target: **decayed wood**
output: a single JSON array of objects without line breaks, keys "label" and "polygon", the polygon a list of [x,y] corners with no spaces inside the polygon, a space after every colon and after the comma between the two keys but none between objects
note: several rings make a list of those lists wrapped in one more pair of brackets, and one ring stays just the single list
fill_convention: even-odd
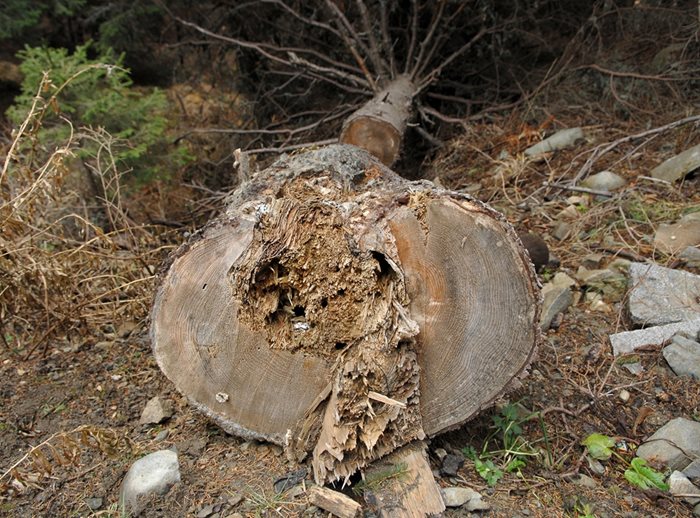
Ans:
[{"label": "decayed wood", "polygon": [[348,144],[352,144],[365,149],[378,158],[386,165],[390,166],[398,157],[400,151],[401,141],[412,112],[412,101],[417,89],[409,75],[401,75],[350,116],[344,123],[339,141]]},{"label": "decayed wood", "polygon": [[363,473],[365,490],[363,492],[365,501],[382,518],[424,518],[428,516],[438,515],[446,509],[439,487],[433,476],[427,456],[425,443],[420,441],[403,447],[390,455],[375,463]]},{"label": "decayed wood", "polygon": [[360,504],[351,498],[339,492],[327,488],[314,486],[308,489],[308,497],[310,503],[341,518],[354,518],[360,515],[362,509]]},{"label": "decayed wood", "polygon": [[310,455],[317,483],[348,478],[358,469],[408,443],[456,427],[492,403],[529,364],[538,338],[539,296],[534,272],[520,241],[501,215],[467,196],[439,189],[430,183],[404,181],[364,151],[352,146],[336,145],[282,159],[247,182],[231,196],[226,213],[199,232],[175,254],[158,290],[152,314],[152,339],[156,359],[167,376],[200,409],[230,433],[284,444],[290,457],[299,461]]}]

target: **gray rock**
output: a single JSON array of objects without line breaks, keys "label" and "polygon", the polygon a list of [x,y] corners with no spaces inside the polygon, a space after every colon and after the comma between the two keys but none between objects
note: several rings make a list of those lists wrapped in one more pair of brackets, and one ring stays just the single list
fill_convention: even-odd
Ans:
[{"label": "gray rock", "polygon": [[564,311],[573,304],[573,294],[570,286],[575,285],[575,281],[562,272],[555,275],[554,279],[545,285],[542,290],[543,302],[540,327],[543,331],[549,329],[555,317]]},{"label": "gray rock", "polygon": [[651,172],[651,176],[657,178],[672,182],[682,178],[688,173],[696,168],[700,167],[700,143],[667,160],[655,168]]},{"label": "gray rock", "polygon": [[580,474],[577,478],[572,479],[573,483],[574,483],[583,487],[594,489],[598,486],[597,482],[592,478],[584,474]]},{"label": "gray rock", "polygon": [[620,188],[626,185],[626,180],[622,177],[610,171],[603,171],[585,179],[581,184],[584,187],[600,191],[612,191]]},{"label": "gray rock", "polygon": [[449,476],[453,477],[456,476],[459,470],[464,464],[465,460],[463,456],[451,454],[447,454],[443,459],[440,471],[443,476]]},{"label": "gray rock", "polygon": [[684,475],[694,482],[700,482],[700,459],[693,460],[687,467],[686,466],[683,470]]},{"label": "gray rock", "polygon": [[466,504],[472,500],[481,500],[482,496],[478,492],[468,488],[460,487],[448,487],[441,489],[444,502],[447,507],[460,507]]},{"label": "gray rock", "polygon": [[672,224],[660,224],[656,232],[654,239],[654,246],[663,252],[670,254],[677,254],[688,247],[692,247],[700,244],[700,211],[686,215],[676,223]]},{"label": "gray rock", "polygon": [[688,265],[692,267],[700,268],[700,247],[694,246],[688,246],[678,254],[679,259],[683,260]]},{"label": "gray rock", "polygon": [[167,439],[169,435],[169,430],[167,429],[163,429],[165,430],[162,430],[156,435],[155,440],[157,442],[161,442],[166,439]]},{"label": "gray rock", "polygon": [[678,495],[698,495],[698,497],[686,496],[680,496],[684,501],[692,505],[700,504],[700,489],[689,480],[683,472],[675,471],[670,474],[668,482],[669,486],[669,492],[675,496]]},{"label": "gray rock", "polygon": [[434,450],[435,455],[437,456],[440,461],[442,461],[447,455],[447,451],[443,448],[438,448]]},{"label": "gray rock", "polygon": [[668,269],[655,264],[637,263],[631,263],[629,271],[631,289],[629,295],[628,311],[633,324],[641,326],[660,325],[689,320],[700,316],[700,300],[697,295],[700,291],[700,276],[685,271]]},{"label": "gray rock", "polygon": [[158,424],[173,416],[172,406],[171,402],[162,400],[159,396],[155,396],[148,401],[141,415],[139,422],[141,424]]},{"label": "gray rock", "polygon": [[587,269],[590,270],[598,269],[601,265],[604,259],[604,255],[600,253],[594,253],[586,255],[582,260],[580,265]]},{"label": "gray rock", "polygon": [[579,140],[584,139],[584,134],[582,128],[578,127],[561,130],[540,142],[526,149],[524,153],[527,156],[533,156],[553,151],[564,149],[574,145]]},{"label": "gray rock", "polygon": [[572,230],[572,226],[569,222],[561,221],[557,223],[552,231],[552,236],[559,241],[562,241],[568,237]]},{"label": "gray rock", "polygon": [[637,451],[637,456],[647,460],[663,464],[674,470],[682,470],[688,466],[693,459],[700,458],[700,422],[678,417],[668,422],[653,434],[647,441],[640,445]]},{"label": "gray rock", "polygon": [[603,269],[589,270],[581,266],[578,270],[575,276],[581,283],[602,294],[610,301],[615,302],[621,301],[627,288],[627,279],[623,274],[609,269]]},{"label": "gray rock", "polygon": [[662,350],[663,355],[669,365],[676,375],[681,376],[690,376],[696,379],[700,379],[700,344],[696,341],[689,339],[682,335],[678,334],[673,337],[672,342]]},{"label": "gray rock", "polygon": [[615,356],[632,353],[637,349],[649,345],[660,345],[670,339],[677,333],[686,333],[695,336],[700,330],[700,318],[696,318],[692,320],[631,331],[622,332],[611,335],[609,337],[613,350]]},{"label": "gray rock", "polygon": [[99,510],[102,507],[103,503],[103,498],[99,497],[90,497],[92,498],[87,498],[85,501],[86,505],[93,511]]},{"label": "gray rock", "polygon": [[180,482],[179,464],[177,454],[170,450],[161,450],[150,454],[136,461],[129,470],[122,484],[120,495],[120,504],[125,511],[137,514],[143,509],[139,499],[154,494],[162,495],[168,492],[174,484]]}]

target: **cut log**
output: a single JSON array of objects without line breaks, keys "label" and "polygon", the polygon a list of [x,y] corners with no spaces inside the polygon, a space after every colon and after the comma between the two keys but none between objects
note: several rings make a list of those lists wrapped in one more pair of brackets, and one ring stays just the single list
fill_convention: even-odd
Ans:
[{"label": "cut log", "polygon": [[527,253],[502,215],[470,197],[438,188],[428,182],[409,182],[399,177],[366,152],[353,146],[335,145],[284,158],[243,185],[231,196],[226,213],[202,229],[175,253],[156,295],[152,316],[152,342],[158,365],[184,395],[229,433],[284,444],[290,457],[300,461],[310,454],[317,483],[348,478],[360,468],[410,442],[457,427],[487,407],[519,377],[530,362],[538,340],[539,290]]},{"label": "cut log", "polygon": [[418,441],[403,447],[377,462],[373,463],[363,474],[362,492],[364,499],[375,514],[382,518],[423,518],[427,516],[436,516],[445,511],[445,505],[439,487],[435,481],[427,456],[425,442]]},{"label": "cut log", "polygon": [[391,166],[399,156],[402,139],[409,119],[412,113],[412,102],[417,90],[416,86],[408,75],[401,75],[345,120],[341,133],[340,142],[361,147],[380,159],[386,166]]}]

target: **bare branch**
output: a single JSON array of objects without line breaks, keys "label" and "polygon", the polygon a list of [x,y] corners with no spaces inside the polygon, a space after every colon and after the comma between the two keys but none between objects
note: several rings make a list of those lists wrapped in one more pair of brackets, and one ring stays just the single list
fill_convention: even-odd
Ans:
[{"label": "bare branch", "polygon": [[356,3],[360,12],[363,28],[368,37],[369,45],[370,58],[374,65],[378,74],[390,77],[391,73],[387,66],[386,60],[382,59],[380,49],[375,36],[367,8],[365,4],[364,0],[356,0]]},{"label": "bare branch", "polygon": [[417,0],[411,0],[412,7],[411,30],[410,43],[409,41],[407,56],[406,60],[404,64],[404,74],[408,74],[411,64],[413,60],[417,38],[418,24],[418,11]]},{"label": "bare branch", "polygon": [[337,138],[332,138],[319,141],[302,143],[279,147],[273,147],[252,149],[246,152],[249,155],[269,153],[281,153],[306,148],[310,148],[323,146],[339,142]]},{"label": "bare branch", "polygon": [[288,52],[289,62],[294,65],[299,65],[306,69],[311,70],[321,75],[327,74],[327,75],[336,77],[340,79],[343,79],[354,84],[359,87],[364,87],[371,86],[371,84],[368,85],[367,81],[363,79],[336,69],[317,65],[309,61],[299,57],[295,52]]},{"label": "bare branch", "polygon": [[462,54],[468,50],[490,30],[482,27],[476,35],[472,39],[449,56],[439,65],[432,70],[426,77],[419,82],[419,91],[423,90],[426,87],[441,74],[442,70],[448,66],[453,61]]},{"label": "bare branch", "polygon": [[[357,50],[357,47],[366,55],[373,59],[372,53],[360,38],[352,25],[335,3],[331,0],[326,0],[326,4],[338,22],[340,31],[343,36],[346,46],[356,59],[361,67],[364,65],[364,59],[358,59],[359,54]],[[373,63],[376,73],[381,73],[381,64]],[[376,85],[373,91],[377,92]],[[371,83],[375,81],[368,81]]]},{"label": "bare branch", "polygon": [[431,42],[436,30],[440,23],[444,12],[445,0],[440,0],[438,8],[432,19],[427,35],[421,43],[419,53],[411,72],[411,78],[415,80],[418,79],[416,75],[418,70],[422,68],[425,52],[428,46]]},{"label": "bare branch", "polygon": [[389,66],[392,77],[396,77],[398,74],[395,61],[394,50],[389,34],[387,4],[387,0],[380,0],[380,22],[382,42],[383,50],[386,57],[387,55],[389,62]]}]

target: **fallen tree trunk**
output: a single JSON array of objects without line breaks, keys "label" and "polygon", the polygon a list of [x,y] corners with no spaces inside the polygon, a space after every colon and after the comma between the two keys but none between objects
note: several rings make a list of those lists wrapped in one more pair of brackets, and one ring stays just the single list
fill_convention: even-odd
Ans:
[{"label": "fallen tree trunk", "polygon": [[152,314],[152,343],[159,366],[183,394],[228,432],[284,445],[289,455],[299,461],[310,453],[317,483],[347,478],[358,469],[409,442],[457,427],[489,405],[522,373],[531,360],[538,339],[539,294],[532,265],[513,230],[499,213],[464,195],[436,188],[432,183],[404,181],[364,151],[352,146],[334,145],[282,159],[241,186],[230,198],[226,212],[191,238],[174,256],[158,290]]},{"label": "fallen tree trunk", "polygon": [[341,143],[350,144],[363,148],[382,161],[385,165],[390,166],[395,162],[399,155],[402,141],[408,121],[413,112],[412,107],[413,98],[418,88],[408,75],[402,75],[392,81],[381,91],[345,120],[339,139]]}]

